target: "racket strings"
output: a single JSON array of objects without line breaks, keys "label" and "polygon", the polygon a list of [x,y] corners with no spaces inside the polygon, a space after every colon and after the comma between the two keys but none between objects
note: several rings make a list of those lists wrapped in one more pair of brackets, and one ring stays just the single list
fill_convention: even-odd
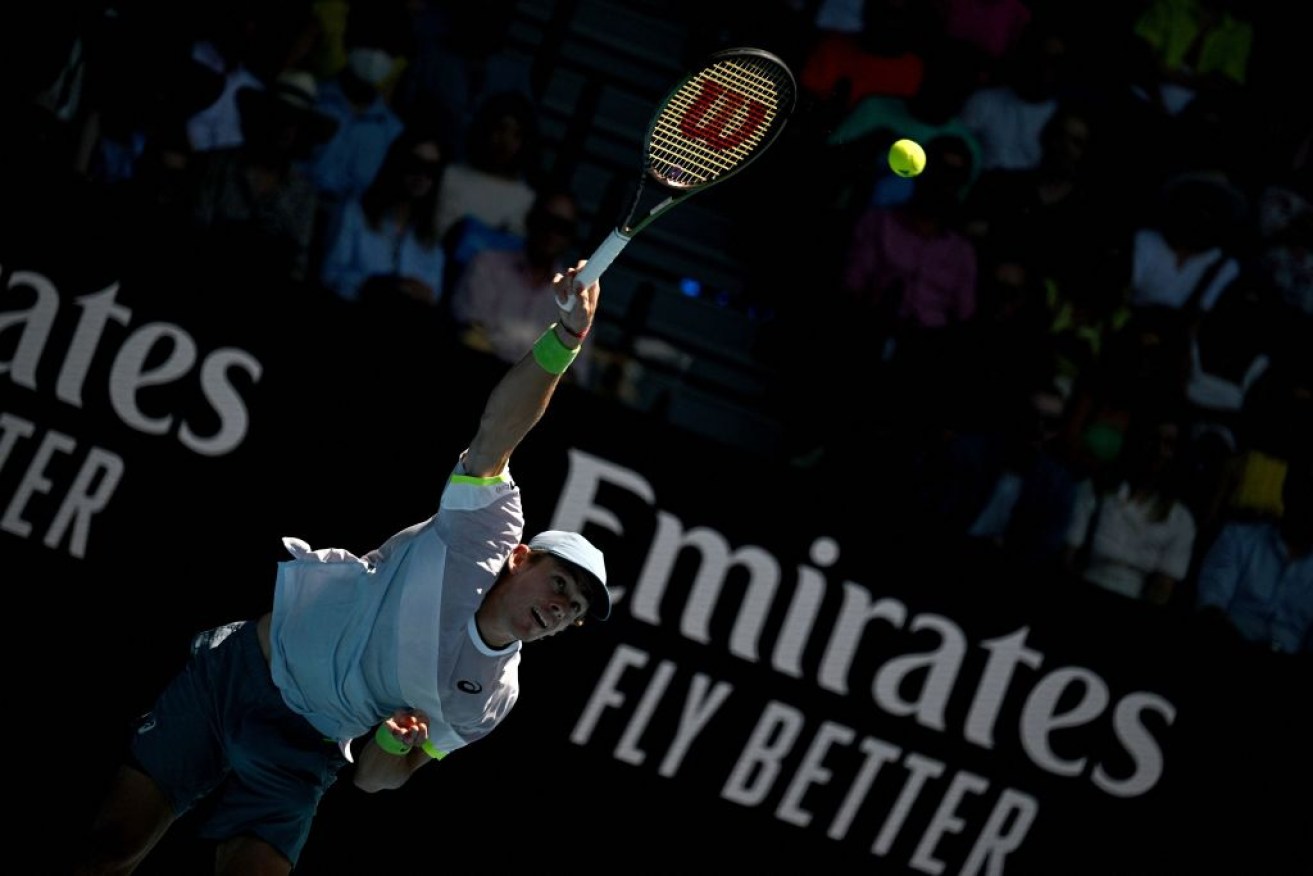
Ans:
[{"label": "racket strings", "polygon": [[793,76],[772,63],[754,59],[721,61],[698,73],[676,90],[658,116],[649,139],[649,171],[665,185],[680,188],[701,186],[739,166],[769,139],[774,128],[783,121],[779,107],[793,104]]}]

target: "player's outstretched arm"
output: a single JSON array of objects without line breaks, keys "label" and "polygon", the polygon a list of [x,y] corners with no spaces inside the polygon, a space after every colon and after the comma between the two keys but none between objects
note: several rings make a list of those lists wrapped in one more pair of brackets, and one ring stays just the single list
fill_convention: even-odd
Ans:
[{"label": "player's outstretched arm", "polygon": [[543,415],[560,380],[592,325],[600,294],[600,287],[596,281],[586,287],[580,287],[575,278],[586,262],[582,261],[554,279],[553,292],[561,309],[557,323],[551,328],[544,326],[544,333],[529,352],[508,370],[491,392],[480,420],[477,432],[464,455],[463,466],[466,473],[476,477],[493,477],[504,470],[514,449]]}]

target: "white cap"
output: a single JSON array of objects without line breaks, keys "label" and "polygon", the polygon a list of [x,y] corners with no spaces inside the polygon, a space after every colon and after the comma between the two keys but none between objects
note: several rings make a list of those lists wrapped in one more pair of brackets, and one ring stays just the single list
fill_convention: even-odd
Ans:
[{"label": "white cap", "polygon": [[602,552],[581,535],[569,531],[549,530],[535,535],[526,545],[531,549],[546,552],[567,561],[589,573],[596,581],[598,586],[591,588],[589,614],[600,620],[607,620],[611,611],[611,599],[607,584],[606,568]]}]

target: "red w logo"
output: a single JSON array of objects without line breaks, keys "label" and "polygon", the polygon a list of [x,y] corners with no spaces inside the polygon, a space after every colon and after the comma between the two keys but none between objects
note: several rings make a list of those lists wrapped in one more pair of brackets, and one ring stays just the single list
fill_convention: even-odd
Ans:
[{"label": "red w logo", "polygon": [[684,136],[705,142],[710,148],[720,151],[736,147],[755,134],[766,118],[767,107],[759,101],[738,92],[730,90],[711,80],[703,80],[701,92],[680,120],[680,131]]}]

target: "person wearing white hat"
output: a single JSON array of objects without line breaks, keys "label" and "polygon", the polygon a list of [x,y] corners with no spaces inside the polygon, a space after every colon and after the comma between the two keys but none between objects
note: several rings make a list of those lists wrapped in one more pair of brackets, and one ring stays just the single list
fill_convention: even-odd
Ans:
[{"label": "person wearing white hat", "polygon": [[205,798],[213,804],[196,833],[217,843],[216,873],[291,873],[304,846],[321,797],[350,762],[354,784],[367,792],[402,786],[416,770],[487,735],[504,720],[518,699],[522,645],[612,613],[604,554],[580,533],[548,529],[523,542],[525,523],[520,491],[509,470],[511,454],[546,411],[553,394],[591,327],[601,290],[596,282],[584,288],[574,279],[583,261],[554,279],[559,316],[491,390],[474,436],[453,467],[434,515],[397,533],[361,558],[341,548],[313,549],[300,539],[283,539],[293,558],[279,564],[270,613],[203,632],[193,642],[191,660],[137,724],[126,760],[93,822],[76,874],[130,873],[143,862],[176,819]]}]

